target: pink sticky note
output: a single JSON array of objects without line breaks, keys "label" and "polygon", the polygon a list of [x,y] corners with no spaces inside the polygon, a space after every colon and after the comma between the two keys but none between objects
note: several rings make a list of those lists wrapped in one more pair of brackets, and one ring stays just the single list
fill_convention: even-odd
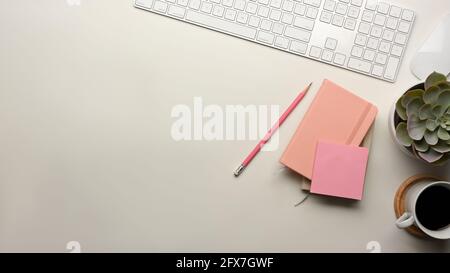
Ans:
[{"label": "pink sticky note", "polygon": [[362,200],[364,187],[365,176],[367,165],[369,152],[367,148],[345,145],[329,143],[320,141],[317,146],[312,179],[311,192],[317,194],[339,197],[357,200]]}]

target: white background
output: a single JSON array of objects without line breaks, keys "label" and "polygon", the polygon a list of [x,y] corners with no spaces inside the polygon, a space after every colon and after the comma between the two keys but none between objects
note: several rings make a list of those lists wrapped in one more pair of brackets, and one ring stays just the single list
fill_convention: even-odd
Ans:
[{"label": "white background", "polygon": [[[388,113],[395,100],[407,89],[419,81],[409,72],[409,61],[430,33],[450,9],[449,0],[394,0],[400,5],[417,11],[417,21],[397,82],[392,84],[159,16],[133,8],[131,1],[81,0],[81,6],[69,6],[65,0],[1,0],[0,9],[0,251],[47,251],[64,252],[68,241],[80,241],[83,251],[200,251],[367,252],[366,243],[377,240],[385,252],[450,251],[449,243],[417,239],[394,226],[393,198],[397,189],[404,179],[421,172],[448,175],[448,168],[430,168],[403,155],[391,140],[388,129]],[[293,205],[303,197],[297,177],[279,173],[279,159],[324,77],[328,78],[375,104],[379,109],[363,201],[358,203],[314,196],[297,209]],[[231,174],[256,141],[206,142],[174,142],[170,135],[172,107],[178,104],[192,105],[193,97],[202,96],[205,104],[279,105],[283,110],[306,84],[313,81],[314,85],[309,95],[281,128],[280,149],[275,152],[261,154],[237,181]]]}]

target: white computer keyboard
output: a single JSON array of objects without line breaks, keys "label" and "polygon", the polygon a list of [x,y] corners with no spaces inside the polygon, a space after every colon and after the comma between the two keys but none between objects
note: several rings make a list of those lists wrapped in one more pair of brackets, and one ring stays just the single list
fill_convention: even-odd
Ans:
[{"label": "white computer keyboard", "polygon": [[395,82],[409,38],[413,26],[415,15],[413,11],[375,0],[135,0],[136,7],[242,38],[261,44],[344,68],[390,82]]}]

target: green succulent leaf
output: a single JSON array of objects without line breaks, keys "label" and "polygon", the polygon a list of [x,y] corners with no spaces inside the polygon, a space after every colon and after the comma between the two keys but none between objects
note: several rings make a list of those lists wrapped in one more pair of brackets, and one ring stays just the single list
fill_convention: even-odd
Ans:
[{"label": "green succulent leaf", "polygon": [[413,145],[415,150],[419,152],[426,152],[428,151],[430,146],[428,145],[424,139],[423,140],[414,142]]},{"label": "green succulent leaf", "polygon": [[441,90],[439,87],[435,86],[430,86],[432,87],[427,88],[424,94],[423,99],[425,103],[430,104],[435,104],[441,92]]},{"label": "green succulent leaf", "polygon": [[408,134],[412,139],[417,141],[422,140],[425,134],[426,130],[426,121],[423,121],[419,119],[416,115],[413,115],[408,119],[407,124],[407,128]]},{"label": "green succulent leaf", "polygon": [[401,119],[405,121],[407,120],[407,116],[406,109],[402,104],[402,99],[401,99],[397,101],[396,106],[396,112]]},{"label": "green succulent leaf", "polygon": [[437,100],[437,104],[443,106],[446,111],[450,105],[450,90],[446,90],[441,93],[440,94]]},{"label": "green succulent leaf", "polygon": [[450,140],[450,136],[449,132],[446,131],[448,130],[441,128],[439,128],[437,132],[437,134],[438,138],[445,141]]},{"label": "green succulent leaf", "polygon": [[438,87],[443,90],[450,90],[450,83],[447,79],[447,82],[442,82],[438,84]]},{"label": "green succulent leaf", "polygon": [[424,95],[425,91],[420,89],[414,89],[416,90],[411,90],[406,93],[402,96],[401,101],[402,105],[406,108],[409,103],[413,100],[417,98],[418,98],[422,99]]},{"label": "green succulent leaf", "polygon": [[435,150],[431,149],[424,153],[420,152],[418,153],[420,157],[424,160],[429,163],[434,163],[438,161],[443,158],[444,154],[436,152]]},{"label": "green succulent leaf", "polygon": [[428,76],[428,77],[425,82],[425,89],[429,89],[432,86],[438,85],[439,83],[446,82],[447,80],[446,76],[440,73],[435,72]]},{"label": "green succulent leaf", "polygon": [[396,131],[396,136],[400,144],[406,147],[411,147],[412,143],[414,142],[408,134],[407,125],[405,122],[402,122],[397,126]]},{"label": "green succulent leaf", "polygon": [[419,110],[419,117],[421,120],[434,119],[435,117],[432,110],[432,105],[428,104],[424,104]]},{"label": "green succulent leaf", "polygon": [[434,131],[439,127],[439,123],[435,120],[430,119],[426,121],[426,128],[430,131]]},{"label": "green succulent leaf", "polygon": [[426,131],[424,135],[424,137],[427,143],[432,146],[437,144],[439,140],[438,133],[437,131]]},{"label": "green succulent leaf", "polygon": [[446,153],[450,152],[450,147],[449,143],[446,142],[441,140],[441,141],[437,142],[439,143],[435,145],[431,148],[434,150],[439,153]]},{"label": "green succulent leaf", "polygon": [[432,110],[435,117],[439,119],[440,118],[444,115],[445,111],[444,107],[440,105],[435,105]]},{"label": "green succulent leaf", "polygon": [[416,115],[419,113],[419,109],[424,105],[423,100],[420,98],[416,97],[409,102],[406,107],[407,115],[409,117],[413,116],[411,115]]}]

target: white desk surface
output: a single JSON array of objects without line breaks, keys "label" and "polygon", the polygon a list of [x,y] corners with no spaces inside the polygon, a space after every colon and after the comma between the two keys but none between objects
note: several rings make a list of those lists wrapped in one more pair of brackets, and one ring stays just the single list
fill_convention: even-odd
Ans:
[{"label": "white desk surface", "polygon": [[[379,241],[384,252],[431,252],[450,251],[449,243],[417,239],[394,226],[393,196],[404,178],[422,172],[449,175],[448,168],[429,168],[403,155],[391,140],[387,125],[389,109],[402,92],[419,81],[409,71],[409,61],[428,35],[450,9],[450,0],[394,0],[399,4],[417,11],[417,21],[397,82],[392,84],[159,16],[134,8],[131,1],[81,0],[81,6],[68,6],[69,0],[19,0],[0,2],[0,251],[66,252],[66,242],[78,241],[86,252],[152,251],[297,252],[365,252],[368,241]],[[329,78],[375,104],[379,110],[363,202],[355,203],[314,196],[297,209],[293,205],[303,196],[296,177],[276,174],[280,167],[278,160],[324,78]],[[278,105],[285,108],[302,87],[313,80],[312,92],[280,129],[280,150],[260,155],[238,181],[231,173],[256,142],[252,141],[206,142],[175,142],[170,136],[172,107],[178,104],[192,105],[193,97],[201,96],[206,104]]]}]

